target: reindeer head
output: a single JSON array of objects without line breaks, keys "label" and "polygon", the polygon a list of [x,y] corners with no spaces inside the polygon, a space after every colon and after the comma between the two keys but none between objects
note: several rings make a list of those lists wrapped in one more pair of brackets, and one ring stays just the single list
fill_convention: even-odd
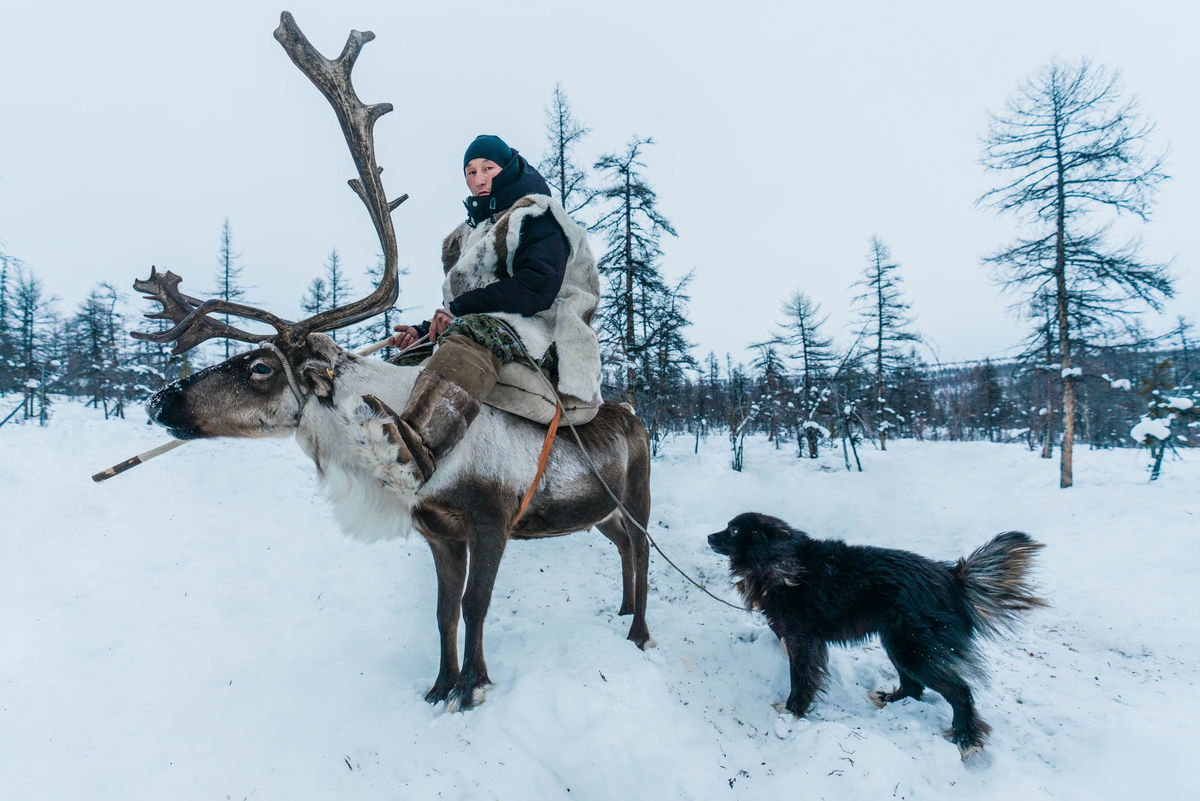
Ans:
[{"label": "reindeer head", "polygon": [[[351,71],[363,45],[375,38],[372,32],[352,31],[339,58],[327,60],[309,42],[286,10],[274,35],[297,66],[332,104],[359,175],[348,183],[365,204],[378,235],[386,263],[380,283],[369,296],[294,323],[255,307],[218,299],[204,301],[179,293],[180,276],[152,269],[149,279],[134,281],[134,289],[162,305],[162,310],[146,317],[173,321],[174,327],[162,333],[131,332],[133,338],[160,343],[175,342],[172,354],[180,354],[211,338],[228,338],[263,346],[170,384],[154,395],[146,406],[151,419],[169,429],[176,438],[285,436],[295,428],[308,401],[331,398],[339,366],[349,358],[324,332],[357,323],[389,309],[398,297],[396,240],[390,214],[408,195],[388,202],[379,176],[383,169],[376,164],[373,137],[374,121],[394,108],[388,102],[366,106],[359,100],[351,83]],[[275,334],[251,333],[211,318],[212,313],[259,321],[275,328]]]}]

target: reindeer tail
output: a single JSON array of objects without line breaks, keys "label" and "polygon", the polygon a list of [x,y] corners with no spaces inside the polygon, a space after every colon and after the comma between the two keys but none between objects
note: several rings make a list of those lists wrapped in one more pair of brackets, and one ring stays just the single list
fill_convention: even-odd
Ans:
[{"label": "reindeer tail", "polygon": [[994,637],[1015,624],[1021,614],[1047,605],[1046,601],[1034,594],[1030,581],[1033,555],[1043,546],[1022,532],[1006,532],[999,535],[964,559],[958,560],[954,567],[955,576],[965,594],[972,619],[977,629],[987,637]]}]

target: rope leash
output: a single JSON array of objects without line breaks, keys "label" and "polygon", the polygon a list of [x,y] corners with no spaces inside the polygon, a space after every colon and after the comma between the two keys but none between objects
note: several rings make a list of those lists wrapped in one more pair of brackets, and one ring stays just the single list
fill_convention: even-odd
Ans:
[{"label": "rope leash", "polygon": [[[617,507],[638,530],[645,535],[652,546],[673,569],[708,596],[725,605],[743,612],[749,611],[745,607],[734,604],[716,595],[681,568],[667,555],[650,534],[627,509],[605,481],[586,448],[569,416],[565,416],[566,421],[577,444],[588,463],[590,469]],[[530,365],[551,391],[558,407],[556,419],[565,411],[557,391],[532,358],[515,332],[505,321],[500,321],[513,335]],[[532,491],[537,485],[536,479],[527,499],[532,497]]]}]

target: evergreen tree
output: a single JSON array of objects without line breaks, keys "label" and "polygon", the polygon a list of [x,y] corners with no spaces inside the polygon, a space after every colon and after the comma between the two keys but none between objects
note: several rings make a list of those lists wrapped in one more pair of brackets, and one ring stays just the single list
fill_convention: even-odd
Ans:
[{"label": "evergreen tree", "polygon": [[305,294],[301,300],[301,307],[305,314],[311,316],[330,308],[327,289],[324,278],[317,277],[312,279]]},{"label": "evergreen tree", "polygon": [[783,306],[784,319],[781,333],[774,334],[774,341],[784,348],[785,355],[800,365],[799,384],[795,392],[798,411],[796,417],[798,454],[803,455],[801,442],[807,442],[810,458],[817,458],[818,444],[822,436],[828,436],[828,430],[816,421],[815,416],[828,399],[830,393],[821,384],[834,360],[831,338],[824,335],[822,329],[828,319],[828,315],[822,315],[820,304],[801,291],[795,290]]},{"label": "evergreen tree", "polygon": [[915,341],[920,338],[908,328],[912,321],[908,315],[909,305],[902,298],[901,281],[898,264],[891,260],[890,248],[874,235],[869,241],[868,265],[862,278],[854,286],[863,287],[863,292],[855,298],[859,319],[864,323],[875,366],[875,388],[873,402],[869,405],[875,412],[874,419],[882,450],[886,450],[887,429],[894,424],[885,418],[887,400],[885,394],[885,376],[895,363],[900,352],[897,346],[901,343]]},{"label": "evergreen tree", "polygon": [[986,258],[998,282],[1024,296],[1018,302],[1030,302],[1050,286],[1054,299],[1054,319],[1061,378],[1063,435],[1059,485],[1065,489],[1073,484],[1072,459],[1076,416],[1073,359],[1086,348],[1086,343],[1147,304],[1157,309],[1162,298],[1171,296],[1174,288],[1166,266],[1143,259],[1136,239],[1120,246],[1109,245],[1108,226],[1095,220],[1095,212],[1103,209],[1147,219],[1158,184],[1166,179],[1162,156],[1149,152],[1148,141],[1155,127],[1141,115],[1136,98],[1126,99],[1117,73],[1093,65],[1085,58],[1076,63],[1053,61],[1024,82],[999,116],[993,114],[985,140],[983,166],[1002,175],[1001,184],[981,197],[978,202],[1018,216],[1030,234]]},{"label": "evergreen tree", "polygon": [[[214,271],[214,279],[216,286],[215,296],[229,302],[236,302],[245,299],[245,291],[240,282],[243,268],[236,263],[242,254],[233,252],[231,226],[227,217],[223,224],[217,266]],[[224,339],[224,358],[228,360],[233,354],[236,343],[229,339]],[[225,324],[231,324],[230,315],[223,315]]]},{"label": "evergreen tree", "polygon": [[57,299],[45,297],[41,281],[24,265],[18,265],[13,296],[13,314],[15,321],[14,373],[19,380],[24,396],[25,409],[24,414],[25,420],[34,417],[35,402],[42,372],[46,365],[44,351],[45,339],[50,318],[48,309]]},{"label": "evergreen tree", "polygon": [[665,283],[658,264],[662,254],[660,244],[662,234],[677,235],[669,220],[658,211],[656,194],[641,172],[647,166],[640,160],[642,148],[653,143],[653,139],[634,137],[622,154],[605,154],[594,165],[608,181],[596,194],[606,205],[592,229],[604,236],[607,248],[597,265],[608,286],[597,324],[606,361],[624,368],[624,392],[628,401],[636,406],[638,390],[645,385],[647,366],[661,344],[668,349],[667,362],[672,361],[683,339],[666,335],[681,331],[683,320],[679,294],[688,279],[673,289]]},{"label": "evergreen tree", "polygon": [[551,186],[563,207],[570,215],[583,209],[593,201],[594,195],[587,185],[587,175],[575,162],[574,151],[579,143],[591,130],[575,119],[561,84],[556,83],[551,102],[545,109],[546,115],[545,131],[547,138],[547,147],[538,169]]},{"label": "evergreen tree", "polygon": [[783,396],[785,392],[785,377],[782,362],[775,342],[770,341],[752,346],[758,354],[750,366],[755,370],[759,388],[758,405],[767,429],[768,441],[774,442],[777,450],[779,446],[779,428],[784,416]]},{"label": "evergreen tree", "polygon": [[105,417],[124,418],[124,407],[129,387],[127,368],[124,358],[124,321],[117,308],[121,296],[111,284],[101,283],[92,289],[79,307],[73,327],[74,337],[79,344],[76,363],[73,367],[73,372],[83,393],[90,396],[89,405],[104,411]]},{"label": "evergreen tree", "polygon": [[[340,255],[335,248],[330,253],[324,265],[324,276],[312,279],[305,294],[301,300],[301,309],[310,316],[345,304],[351,300],[350,294],[353,290],[342,264]],[[344,348],[351,348],[356,338],[356,333],[360,333],[359,327],[351,327],[327,332],[330,337]]]},{"label": "evergreen tree", "polygon": [[[394,335],[393,326],[399,322],[399,312],[396,307],[392,306],[369,322],[365,322],[356,327],[362,331],[363,338],[370,342],[386,339]],[[383,276],[385,265],[384,254],[380,252],[374,265],[366,267],[366,274],[371,285],[378,285]],[[380,351],[380,358],[387,359],[397,351],[389,346]],[[398,276],[407,276],[408,268],[398,269]]]},{"label": "evergreen tree", "polygon": [[989,441],[995,441],[997,422],[1002,413],[1003,394],[997,371],[990,359],[986,359],[975,371],[975,415],[978,427],[982,430]]},{"label": "evergreen tree", "polygon": [[0,397],[15,388],[11,383],[15,375],[13,370],[14,342],[14,335],[11,281],[11,276],[18,262],[0,251]]}]

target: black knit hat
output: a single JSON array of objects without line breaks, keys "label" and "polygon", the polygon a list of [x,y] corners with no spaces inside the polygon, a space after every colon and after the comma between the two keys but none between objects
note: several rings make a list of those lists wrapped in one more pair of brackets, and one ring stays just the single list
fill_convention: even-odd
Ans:
[{"label": "black knit hat", "polygon": [[502,139],[493,135],[481,135],[476,137],[468,147],[464,155],[463,164],[464,171],[470,161],[477,158],[484,158],[493,161],[503,168],[513,159],[513,151]]}]

